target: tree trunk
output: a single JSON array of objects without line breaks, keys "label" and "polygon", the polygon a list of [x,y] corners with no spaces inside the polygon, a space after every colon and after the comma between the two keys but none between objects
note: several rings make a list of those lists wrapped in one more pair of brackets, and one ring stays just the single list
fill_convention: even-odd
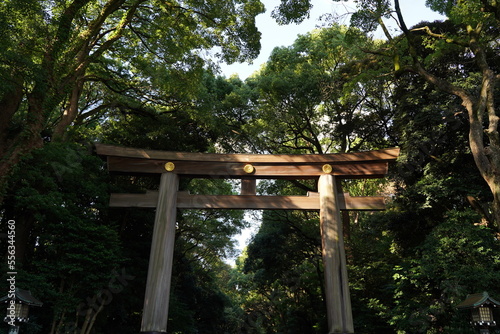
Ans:
[{"label": "tree trunk", "polygon": [[61,119],[57,124],[53,132],[53,136],[54,140],[60,140],[64,139],[65,131],[73,122],[77,118],[79,109],[78,104],[83,88],[83,80],[81,80],[77,83],[75,83],[68,102]]},{"label": "tree trunk", "polygon": [[99,306],[98,310],[92,313],[92,315],[90,318],[88,323],[85,327],[85,332],[82,327],[82,329],[81,334],[90,334],[95,322],[98,315],[104,308],[104,303],[101,303]]},{"label": "tree trunk", "polygon": [[[400,0],[395,0],[395,9],[403,31],[409,43],[413,63],[411,69],[420,75],[423,79],[432,84],[439,90],[459,97],[462,101],[462,105],[466,108],[469,118],[469,143],[475,163],[481,175],[488,185],[493,196],[492,211],[496,226],[500,231],[500,135],[498,131],[498,126],[500,119],[496,112],[495,103],[495,88],[498,78],[488,63],[488,57],[485,50],[486,46],[480,38],[483,33],[483,24],[479,23],[474,26],[467,25],[468,41],[457,42],[452,39],[448,40],[445,35],[435,34],[427,27],[423,29],[429,36],[459,45],[470,50],[474,55],[474,60],[482,76],[482,81],[478,95],[476,95],[454,84],[446,78],[440,78],[427,71],[420,61],[413,43],[415,42],[403,19],[399,4]],[[489,140],[489,146],[485,147],[485,133]],[[486,122],[485,116],[489,117]],[[483,128],[486,123],[487,128]]]},{"label": "tree trunk", "polygon": [[[472,98],[466,99],[462,98],[463,104],[468,111],[470,127],[469,132],[469,143],[475,163],[481,175],[488,185],[493,196],[492,213],[496,226],[500,231],[500,143],[498,139],[498,116],[496,116],[493,105],[493,95],[491,91],[495,81],[493,74],[488,68],[483,74],[483,82],[480,95],[476,103]],[[484,124],[483,115],[488,112],[489,116],[488,128],[484,129],[483,122]],[[485,140],[484,136],[485,132],[489,140],[489,147],[484,145]]]},{"label": "tree trunk", "polygon": [[[35,222],[35,218],[33,214],[22,214],[18,217],[15,217],[16,225],[16,259],[17,263],[21,264],[25,263],[27,258],[28,254],[34,252],[29,250],[30,244],[30,233],[33,227]],[[30,246],[34,247],[34,243]]]},{"label": "tree trunk", "polygon": [[500,232],[500,186],[497,186],[500,184],[500,180],[497,180],[494,185],[495,185],[495,189],[493,194],[494,198],[492,207],[493,215],[498,229]]},{"label": "tree trunk", "polygon": [[[492,210],[496,226],[500,231],[500,140],[498,130],[499,117],[496,114],[494,100],[494,89],[497,79],[493,72],[485,62],[484,49],[477,47],[474,50],[479,68],[482,70],[482,82],[480,92],[477,96],[473,96],[468,91],[430,73],[426,70],[418,60],[414,61],[413,68],[421,77],[441,91],[457,96],[462,100],[462,104],[467,111],[469,119],[469,145],[476,165],[482,177],[488,185],[493,196]],[[489,146],[485,147],[485,133],[489,140]],[[488,127],[484,129],[484,123],[487,123]],[[484,119],[487,114],[488,122]]]},{"label": "tree trunk", "polygon": [[1,143],[6,142],[7,138],[7,130],[11,123],[12,119],[14,115],[18,110],[22,100],[23,94],[23,88],[22,84],[16,84],[11,91],[6,92],[3,97],[0,101],[0,137]]}]

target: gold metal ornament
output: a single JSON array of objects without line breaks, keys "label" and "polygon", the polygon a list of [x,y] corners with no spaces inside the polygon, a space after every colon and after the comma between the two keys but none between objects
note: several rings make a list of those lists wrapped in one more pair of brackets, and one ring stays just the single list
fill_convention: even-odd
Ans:
[{"label": "gold metal ornament", "polygon": [[167,162],[164,167],[166,171],[170,172],[174,170],[175,168],[175,164],[172,162]]},{"label": "gold metal ornament", "polygon": [[250,174],[254,172],[255,170],[254,166],[250,164],[246,164],[243,169],[247,174]]},{"label": "gold metal ornament", "polygon": [[324,166],[323,164],[322,170],[324,173],[329,174],[333,171],[333,167],[329,164],[325,164]]}]

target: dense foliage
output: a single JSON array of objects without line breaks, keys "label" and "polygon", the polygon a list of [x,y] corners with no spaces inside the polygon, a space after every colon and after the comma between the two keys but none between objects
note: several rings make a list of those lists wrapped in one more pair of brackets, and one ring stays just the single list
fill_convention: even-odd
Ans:
[{"label": "dense foliage", "polygon": [[[350,152],[398,146],[402,152],[386,180],[344,180],[341,187],[354,196],[387,195],[391,200],[384,212],[352,212],[343,214],[347,260],[356,333],[473,333],[464,314],[455,307],[469,294],[485,291],[500,300],[500,247],[496,207],[495,178],[487,178],[496,169],[496,78],[485,88],[486,75],[497,67],[498,11],[490,1],[428,1],[429,6],[451,18],[444,22],[424,22],[384,41],[375,41],[366,33],[382,23],[392,9],[387,1],[358,1],[359,9],[351,18],[358,28],[335,24],[298,37],[293,45],[276,48],[263,68],[246,80],[216,76],[202,50],[218,51],[225,60],[241,60],[256,56],[259,35],[254,26],[254,17],[264,9],[259,1],[190,1],[178,2],[109,0],[105,1],[23,1],[1,2],[0,11],[0,32],[0,149],[4,184],[0,209],[1,233],[7,233],[7,220],[16,220],[17,284],[44,302],[42,309],[33,308],[30,323],[22,326],[26,333],[74,334],[139,332],[155,210],[108,208],[109,193],[157,190],[159,177],[108,175],[105,162],[93,152],[92,142],[163,150],[197,152],[310,153]],[[317,211],[265,211],[259,218],[260,226],[241,255],[236,253],[234,236],[250,224],[242,211],[186,210],[178,212],[168,328],[170,333],[284,334],[327,333],[319,220]],[[317,190],[316,180],[258,182],[260,195],[300,195]],[[201,194],[231,194],[237,192],[238,181],[181,179],[180,189]],[[311,1],[283,1],[271,13],[281,23],[299,22],[310,8]],[[2,260],[2,291],[6,291],[7,261]],[[482,136],[469,132],[479,119]],[[471,110],[467,98],[475,101]]]},{"label": "dense foliage", "polygon": [[179,110],[195,97],[204,69],[213,68],[213,62],[222,59],[229,62],[253,59],[260,49],[260,34],[255,26],[255,16],[263,11],[263,5],[259,0],[229,1],[195,1],[117,0],[26,1],[6,0],[0,4],[0,109],[0,192],[7,177],[22,156],[50,139],[63,140],[67,132],[85,123],[102,119],[111,110],[132,113],[167,113]]}]

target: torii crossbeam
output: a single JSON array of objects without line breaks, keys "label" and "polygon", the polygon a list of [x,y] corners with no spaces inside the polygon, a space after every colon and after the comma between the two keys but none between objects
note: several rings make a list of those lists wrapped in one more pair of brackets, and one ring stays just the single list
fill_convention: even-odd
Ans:
[{"label": "torii crossbeam", "polygon": [[[107,157],[109,171],[133,174],[161,173],[159,191],[142,194],[112,194],[110,202],[111,207],[147,207],[156,208],[156,212],[141,328],[141,333],[155,334],[166,333],[175,233],[176,209],[286,209],[319,210],[325,278],[325,288],[329,334],[338,333],[354,333],[340,210],[385,210],[384,197],[352,197],[341,192],[339,180],[358,178],[381,178],[386,175],[389,163],[399,156],[399,148],[354,153],[293,155],[225,154],[185,153],[127,148],[109,145],[96,144],[96,153]],[[178,191],[179,177],[242,179],[241,195],[193,195]],[[306,196],[258,196],[255,191],[257,179],[318,179],[318,193],[310,193]]]}]

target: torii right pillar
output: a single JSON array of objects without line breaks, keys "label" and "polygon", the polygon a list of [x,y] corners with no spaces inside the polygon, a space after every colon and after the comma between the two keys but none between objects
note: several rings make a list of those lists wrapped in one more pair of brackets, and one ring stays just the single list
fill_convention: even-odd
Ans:
[{"label": "torii right pillar", "polygon": [[341,334],[354,333],[353,319],[352,314],[347,272],[345,250],[343,236],[343,227],[341,219],[338,187],[336,178],[330,174],[320,176],[318,185],[320,200],[320,221],[322,244],[322,252],[324,268],[325,282],[325,295],[327,310],[327,315],[329,334],[343,333]]}]

